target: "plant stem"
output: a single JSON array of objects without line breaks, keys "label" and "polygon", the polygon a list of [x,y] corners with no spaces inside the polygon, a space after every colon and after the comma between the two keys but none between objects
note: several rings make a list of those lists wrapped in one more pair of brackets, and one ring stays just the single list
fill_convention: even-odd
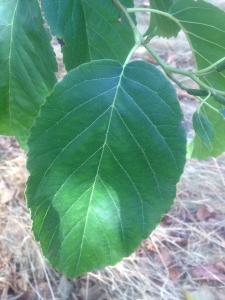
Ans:
[{"label": "plant stem", "polygon": [[167,75],[169,75],[170,74],[172,76],[168,76],[179,86],[183,85],[180,83],[179,85],[174,79],[171,74],[180,74],[190,78],[190,79],[196,83],[201,87],[209,91],[209,93],[214,94],[220,94],[224,96],[225,96],[225,92],[211,87],[198,78],[195,74],[195,73],[181,69],[174,68],[164,62],[155,52],[151,47],[144,42],[142,44],[151,55],[157,62],[162,68]]},{"label": "plant stem", "polygon": [[138,49],[139,45],[137,44],[136,43],[129,53],[124,63],[124,67],[127,63],[128,64],[132,57],[135,51]]},{"label": "plant stem", "polygon": [[203,105],[209,106],[208,107],[217,113],[221,115],[218,109],[217,109],[213,106],[207,102],[208,100],[211,96],[211,94],[209,94],[206,98],[202,100],[202,98],[198,97],[197,97],[201,103],[198,109],[199,112]]},{"label": "plant stem", "polygon": [[136,50],[142,44],[146,49],[157,62],[167,75],[180,87],[186,89],[182,84],[173,78],[172,74],[180,74],[189,78],[196,83],[202,88],[206,90],[211,94],[219,94],[225,96],[225,92],[217,89],[213,88],[205,83],[205,82],[198,78],[198,76],[202,76],[214,69],[218,65],[225,60],[225,58],[221,59],[208,67],[202,70],[196,71],[189,71],[172,67],[164,62],[158,55],[147,43],[146,39],[144,39],[142,35],[138,30],[133,20],[129,14],[139,12],[146,12],[155,13],[166,17],[172,20],[185,32],[185,29],[180,21],[170,14],[163,11],[158,10],[149,8],[127,8],[123,6],[119,0],[112,0],[118,8],[123,12],[127,19],[134,33],[135,40],[136,44]]},{"label": "plant stem", "polygon": [[190,88],[184,85],[178,80],[172,76],[172,74],[168,72],[168,73],[165,74],[179,87],[183,90],[187,91],[187,93]]},{"label": "plant stem", "polygon": [[179,20],[172,15],[163,11],[157,10],[158,9],[147,8],[143,8],[137,7],[135,8],[128,8],[126,9],[128,13],[145,12],[153,13],[161,15],[166,17],[170,19],[176,23],[177,23],[177,25],[183,29],[183,27]]},{"label": "plant stem", "polygon": [[163,69],[168,71],[170,73],[174,73],[183,75],[188,77],[192,76],[193,73],[189,71],[183,69],[179,69],[172,67],[164,62],[159,56],[146,42],[147,41],[143,41],[142,44],[151,55],[156,61]]},{"label": "plant stem", "polygon": [[136,44],[140,45],[143,37],[142,36],[139,32],[137,28],[135,23],[129,14],[127,9],[123,6],[119,0],[112,0],[117,7],[123,12],[127,19],[133,31],[134,35],[134,37]]},{"label": "plant stem", "polygon": [[[203,99],[199,97],[197,98],[199,99],[201,103],[198,108],[199,113],[201,109],[204,104],[207,105],[208,103],[207,104],[208,99],[212,96],[211,95],[210,93],[208,96]],[[213,107],[212,107],[213,109],[215,108]]]},{"label": "plant stem", "polygon": [[[142,8],[136,7],[138,8],[128,8],[126,9],[128,13],[145,12],[153,13],[161,15],[166,17],[173,21],[186,33],[186,31],[181,22],[176,18],[172,15],[163,11],[157,10],[158,9],[146,8]],[[196,75],[199,76],[207,75],[209,73],[214,72],[216,71],[216,67],[222,63],[223,62],[225,62],[225,57],[224,57],[220,59],[206,68],[205,68],[201,70],[192,71],[191,73]],[[175,74],[176,73],[182,74],[187,73],[186,75],[188,76],[188,72],[189,74],[190,72],[180,69],[181,70],[173,68]]]},{"label": "plant stem", "polygon": [[202,76],[206,75],[213,72],[217,71],[216,68],[217,67],[222,63],[225,62],[225,57],[224,57],[220,59],[208,67],[195,72],[195,75]]}]

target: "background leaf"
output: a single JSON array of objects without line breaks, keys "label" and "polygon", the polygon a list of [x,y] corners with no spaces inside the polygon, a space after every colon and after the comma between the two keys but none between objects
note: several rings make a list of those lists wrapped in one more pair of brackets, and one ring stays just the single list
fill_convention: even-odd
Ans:
[{"label": "background leaf", "polygon": [[[42,0],[42,2],[46,17],[52,30],[53,34],[62,39],[64,44],[62,51],[64,56],[64,60],[67,70],[69,70],[81,64],[92,60],[110,58],[115,59],[123,63],[127,56],[130,50],[134,45],[134,40],[133,33],[125,17],[112,1],[98,0],[91,1],[87,0],[66,0],[62,1],[58,0]],[[122,0],[121,2],[126,6],[132,7],[132,0]]]},{"label": "background leaf", "polygon": [[203,144],[210,150],[212,149],[214,134],[213,128],[210,122],[207,117],[203,113],[196,111],[193,116],[193,126],[196,133],[200,139]]},{"label": "background leaf", "polygon": [[28,164],[30,175],[27,192],[28,204],[32,211],[33,227],[36,237],[41,243],[44,254],[57,269],[72,277],[91,270],[116,263],[123,257],[129,255],[157,224],[162,216],[170,207],[175,196],[175,186],[182,172],[185,160],[185,136],[181,124],[182,117],[174,89],[158,69],[147,63],[139,61],[130,63],[123,67],[117,62],[110,60],[101,60],[82,65],[70,73],[56,87],[53,93],[48,99],[34,128],[29,143],[30,148]]},{"label": "background leaf", "polygon": [[[192,48],[196,63],[198,69],[203,69],[214,63],[225,56],[225,12],[207,2],[200,0],[196,1],[192,0],[180,0],[171,8],[171,12],[180,22]],[[225,128],[225,123],[221,114],[214,111],[205,105],[204,106],[204,111],[212,125],[215,133],[212,148],[210,149],[206,146],[198,136],[194,138],[192,147],[193,149],[192,156],[199,159],[205,159],[211,156],[217,156],[221,154],[225,151],[225,140],[224,136]],[[225,72],[215,72],[201,78],[207,83],[214,88],[224,91],[225,87]],[[219,109],[223,109],[223,106],[212,99],[211,98],[208,102],[215,107]]]},{"label": "background leaf", "polygon": [[43,22],[38,4],[36,0],[1,0],[0,5],[0,100],[0,134],[15,135],[21,144],[25,146],[30,129],[39,110],[47,95],[52,88],[56,81],[54,73],[56,70],[56,65],[55,58],[50,43],[48,35],[43,27]]},{"label": "background leaf", "polygon": [[90,54],[87,35],[86,26],[82,2],[81,0],[66,0],[62,1],[58,0],[42,0],[43,9],[44,9],[45,16],[51,28],[52,34],[56,36],[62,40],[62,50],[64,59],[65,67],[69,70],[81,64],[90,60]]},{"label": "background leaf", "polygon": [[225,119],[225,109],[221,109],[220,112],[223,118]]},{"label": "background leaf", "polygon": [[[168,18],[165,17],[155,13],[151,13],[150,27],[149,28],[147,32],[148,35],[165,37],[169,38],[177,35],[180,30],[179,26],[173,21]],[[150,3],[150,7],[161,11],[168,12],[172,6],[172,5],[176,3],[177,0],[151,0]]]}]

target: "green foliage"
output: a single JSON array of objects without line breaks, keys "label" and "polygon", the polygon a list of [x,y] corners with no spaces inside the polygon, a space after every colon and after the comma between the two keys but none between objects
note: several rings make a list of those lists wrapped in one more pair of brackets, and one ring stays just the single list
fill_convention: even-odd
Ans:
[{"label": "green foliage", "polygon": [[48,20],[52,33],[60,39],[61,39],[63,56],[65,65],[68,70],[72,69],[74,67],[86,62],[90,60],[90,57],[88,41],[83,5],[81,0],[66,0],[62,1],[58,0],[41,0],[46,19]]},{"label": "green foliage", "polygon": [[[33,221],[33,228],[36,239],[40,242],[44,253],[54,267],[71,277],[117,262],[125,256],[129,255],[154,228],[171,205],[176,192],[176,185],[184,168],[186,152],[186,140],[182,122],[182,116],[174,89],[167,79],[157,68],[146,62],[131,60],[136,49],[143,45],[162,68],[165,74],[180,87],[200,101],[200,105],[193,117],[193,126],[197,134],[190,146],[192,156],[201,159],[219,155],[225,151],[225,64],[225,12],[201,0],[151,0],[151,8],[134,8],[131,0],[40,0],[0,0],[0,134],[15,135],[22,146],[27,147],[27,140],[29,135],[28,167],[30,174],[26,194]],[[147,42],[155,35],[169,37],[177,35],[179,30],[183,30],[191,47],[197,69],[192,71],[177,69],[166,64]],[[53,35],[60,39],[65,66],[69,73],[55,85],[56,62],[42,18],[40,2],[46,19]],[[134,12],[151,12],[151,23],[144,37],[138,32]],[[200,86],[194,89],[185,86],[177,79],[176,74],[188,77]]]},{"label": "green foliage", "polygon": [[225,109],[220,109],[220,112],[223,118],[225,119]]},{"label": "green foliage", "polygon": [[[179,26],[173,21],[166,17],[155,13],[154,12],[151,16],[151,20],[149,30],[148,28],[147,34],[154,36],[156,35],[169,38],[169,37],[176,36],[180,30]],[[170,8],[175,4],[177,0],[151,0],[150,2],[152,10],[153,9],[155,9],[166,12],[169,12]]]},{"label": "green foliage", "polygon": [[[174,17],[179,20],[192,48],[196,63],[199,70],[207,67],[224,57],[225,49],[225,12],[210,4],[201,0],[196,1],[192,0],[180,0],[172,7],[171,12]],[[192,143],[193,151],[192,156],[196,158],[203,159],[207,158],[210,156],[217,156],[221,154],[225,151],[225,140],[224,136],[225,130],[225,123],[223,118],[220,113],[213,110],[205,104],[204,106],[205,114],[212,125],[215,135],[213,142],[212,147],[208,148],[197,135]],[[225,90],[225,71],[221,72],[212,72],[202,77],[201,79],[214,88],[221,90]],[[221,104],[218,104],[212,97],[208,102],[215,107],[221,109]]]},{"label": "green foliage", "polygon": [[193,118],[193,126],[195,131],[202,143],[206,147],[211,151],[213,146],[214,132],[212,125],[208,119],[208,117],[201,112],[198,111],[194,113]]},{"label": "green foliage", "polygon": [[[130,50],[133,46],[135,42],[132,30],[129,25],[127,20],[124,15],[112,1],[98,0],[94,1],[84,0],[66,0],[62,1],[58,0],[42,0],[44,10],[45,10],[47,19],[51,27],[53,34],[62,39],[64,45],[62,49],[64,56],[64,61],[68,71],[75,67],[90,60],[110,58],[111,59],[115,59],[122,63],[124,62]],[[126,6],[131,6],[132,0],[123,0],[122,3]]]},{"label": "green foliage", "polygon": [[56,70],[56,65],[54,55],[50,46],[49,37],[44,28],[42,19],[40,9],[36,0],[1,0],[0,5],[0,101],[0,134],[15,135],[23,147],[25,147],[29,132],[39,111],[41,105],[45,100],[45,98],[51,90],[56,81],[54,74]]},{"label": "green foliage", "polygon": [[223,105],[225,105],[225,97],[220,95],[214,95],[213,97],[215,101]]},{"label": "green foliage", "polygon": [[225,61],[224,60],[216,67],[216,71],[218,72],[221,72],[225,70]]},{"label": "green foliage", "polygon": [[182,172],[185,160],[185,138],[184,131],[181,127],[181,114],[173,88],[160,72],[150,64],[143,62],[132,62],[122,67],[117,61],[103,60],[85,64],[71,72],[56,87],[44,106],[36,125],[33,129],[29,144],[30,148],[28,166],[31,176],[28,183],[28,203],[32,213],[36,238],[40,240],[44,253],[57,268],[72,277],[93,269],[118,262],[122,257],[129,255],[150,232],[169,208],[175,195],[175,186]]}]

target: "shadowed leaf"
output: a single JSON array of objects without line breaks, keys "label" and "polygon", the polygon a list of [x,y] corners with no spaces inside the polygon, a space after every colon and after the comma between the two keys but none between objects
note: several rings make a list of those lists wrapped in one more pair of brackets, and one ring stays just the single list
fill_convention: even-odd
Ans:
[{"label": "shadowed leaf", "polygon": [[[42,0],[43,8],[53,34],[62,39],[63,43],[62,50],[67,71],[81,64],[91,60],[108,58],[115,59],[123,63],[134,44],[134,40],[133,33],[128,23],[126,18],[120,10],[115,5],[113,1],[97,0],[92,1],[86,0],[66,0],[62,1],[58,0]],[[121,2],[126,6],[132,6],[132,0],[122,0]]]},{"label": "shadowed leaf", "polygon": [[29,135],[30,129],[39,111],[41,105],[45,101],[45,97],[48,95],[56,81],[54,73],[56,70],[56,65],[55,58],[50,43],[49,37],[44,28],[40,10],[36,0],[2,0],[0,3],[0,95],[0,134],[15,135],[22,146],[26,147],[26,142]]},{"label": "shadowed leaf", "polygon": [[[201,0],[196,1],[192,0],[179,0],[171,9],[172,14],[180,23],[187,37],[193,51],[197,68],[202,69],[207,67],[224,57],[225,53],[225,12],[216,7],[211,4]],[[225,124],[224,119],[220,113],[213,110],[206,105],[204,105],[204,111],[213,128],[215,135],[211,148],[207,147],[205,143],[196,135],[190,148],[193,148],[192,156],[199,159],[205,159],[211,156],[217,156],[221,154],[225,151],[225,138],[224,140]],[[200,78],[206,82],[206,83],[215,88],[223,91],[225,88],[225,71],[219,73],[216,71]],[[206,102],[208,102],[217,109],[221,109],[224,107],[212,98]]]},{"label": "shadowed leaf", "polygon": [[[165,37],[169,38],[177,35],[180,30],[179,26],[173,21],[166,17],[158,14],[156,13],[151,13],[150,27],[149,28],[147,32],[147,34],[148,34],[152,36],[158,36]],[[172,6],[178,0],[151,0],[150,2],[150,6],[152,9],[156,9],[161,11],[168,12]]]},{"label": "shadowed leaf", "polygon": [[196,133],[204,145],[211,150],[212,148],[214,135],[214,131],[212,126],[206,115],[198,111],[194,113],[193,118],[193,126]]}]

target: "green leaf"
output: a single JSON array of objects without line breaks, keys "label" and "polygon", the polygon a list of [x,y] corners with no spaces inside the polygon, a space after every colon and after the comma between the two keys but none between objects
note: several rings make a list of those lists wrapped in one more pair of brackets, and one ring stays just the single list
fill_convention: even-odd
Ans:
[{"label": "green leaf", "polygon": [[[225,12],[207,2],[200,0],[196,1],[192,0],[180,0],[172,7],[171,12],[173,16],[179,20],[192,48],[198,70],[209,66],[225,56]],[[217,156],[221,154],[225,151],[225,123],[221,114],[204,105],[204,110],[213,128],[215,135],[211,150],[203,144],[201,139],[197,136],[194,138],[192,147],[193,151],[192,156],[199,159],[205,159],[211,156]],[[200,78],[213,87],[220,90],[225,90],[225,72],[219,73],[215,71],[215,72]],[[212,98],[206,101],[217,109],[224,107]]]},{"label": "green leaf", "polygon": [[[148,35],[155,36],[160,36],[168,38],[175,36],[179,33],[180,29],[178,25],[173,21],[166,17],[155,13],[151,13],[150,27],[149,28],[147,32]],[[151,7],[152,9],[156,9],[161,11],[168,12],[172,6],[178,0],[152,0],[150,1]]]},{"label": "green leaf", "polygon": [[182,172],[185,160],[185,135],[181,125],[182,117],[174,89],[158,69],[148,63],[139,61],[130,63],[122,67],[118,62],[110,60],[101,60],[82,65],[68,74],[56,87],[44,106],[31,135],[29,146],[28,168],[30,172],[27,192],[28,204],[31,209],[35,236],[41,243],[44,254],[57,269],[71,277],[98,268],[117,263],[122,257],[127,256],[136,248],[142,239],[146,238],[160,220],[161,215],[169,209],[175,196],[176,185]]},{"label": "green leaf", "polygon": [[215,101],[223,105],[224,107],[225,103],[225,97],[221,95],[217,94],[216,93],[213,97]]},{"label": "green leaf", "polygon": [[[115,59],[122,63],[124,62],[130,50],[134,45],[134,36],[126,18],[120,10],[115,5],[113,1],[97,0],[93,1],[85,0],[66,0],[62,1],[58,0],[42,0],[43,7],[47,19],[50,25],[53,34],[62,39],[64,45],[62,49],[64,57],[64,62],[68,71],[75,67],[90,60],[110,58]],[[126,6],[132,6],[132,1],[128,0],[123,0],[122,3]]]},{"label": "green leaf", "polygon": [[63,0],[65,1],[57,0],[42,0],[42,3],[45,14],[53,34],[62,40],[62,49],[64,60],[65,65],[68,70],[72,69],[74,67],[90,60],[90,56],[88,42],[85,19],[84,14],[82,2],[81,0]]},{"label": "green leaf", "polygon": [[208,119],[207,116],[200,112],[196,111],[193,116],[193,126],[196,133],[204,145],[211,150],[213,142],[214,135],[214,131],[212,125]]},{"label": "green leaf", "polygon": [[221,109],[220,112],[223,118],[224,120],[225,118],[225,109]]},{"label": "green leaf", "polygon": [[26,141],[35,118],[39,111],[41,105],[52,88],[56,81],[54,73],[56,70],[56,64],[54,55],[50,44],[49,37],[43,27],[43,22],[38,4],[36,0],[1,0],[0,3],[0,94],[0,134],[15,135],[23,147],[25,147]]},{"label": "green leaf", "polygon": [[221,72],[225,70],[225,61],[222,61],[218,66],[217,64],[216,70],[217,72]]}]

